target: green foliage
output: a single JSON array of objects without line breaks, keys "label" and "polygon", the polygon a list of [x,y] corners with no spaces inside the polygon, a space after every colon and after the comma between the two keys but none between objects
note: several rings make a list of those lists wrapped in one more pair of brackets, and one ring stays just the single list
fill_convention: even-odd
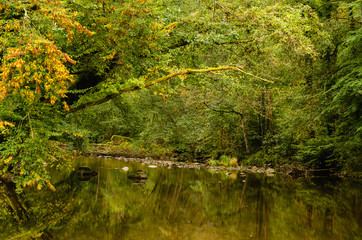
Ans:
[{"label": "green foliage", "polygon": [[148,157],[159,158],[163,159],[171,157],[173,154],[172,150],[161,144],[154,143],[141,140],[137,140],[122,136],[118,135],[114,135],[111,142],[109,142],[102,144],[94,144],[93,148],[93,152],[97,154],[111,155],[115,156],[138,157]]},{"label": "green foliage", "polygon": [[90,148],[89,141],[87,137],[80,133],[71,132],[67,130],[65,130],[62,134],[58,140],[62,141],[66,143],[71,143],[74,150],[75,150],[82,154],[86,154],[89,153]]},{"label": "green foliage", "polygon": [[0,145],[2,161],[1,166],[2,171],[0,176],[5,179],[11,179],[17,185],[17,191],[22,191],[23,187],[36,185],[39,190],[44,186],[47,186],[54,191],[54,187],[51,184],[49,170],[51,168],[61,169],[67,166],[70,166],[64,151],[57,146],[55,142],[48,141],[38,136],[31,138],[25,138],[25,140],[21,140],[22,133],[18,134],[18,139],[11,139]]},{"label": "green foliage", "polygon": [[17,185],[17,191],[21,191],[24,187],[34,185],[39,189],[46,186],[53,190],[55,189],[50,182],[50,170],[55,168],[59,170],[71,166],[66,152],[56,143],[50,139],[54,133],[63,122],[53,118],[58,111],[56,107],[48,103],[33,103],[30,107],[22,102],[14,99],[6,99],[0,103],[0,126],[1,130],[0,135],[0,177],[6,181],[12,180]]},{"label": "green foliage", "polygon": [[[56,140],[71,144],[73,148],[85,153],[89,151],[88,142],[109,142],[115,134],[133,139],[117,144],[123,152],[134,151],[141,153],[151,150],[157,155],[176,153],[184,158],[204,160],[211,157],[217,159],[223,156],[235,156],[241,161],[275,163],[281,158],[318,167],[360,168],[358,158],[361,154],[361,55],[360,0],[347,2],[297,1],[179,1],[170,0],[158,1],[42,1],[31,0],[23,2],[0,1],[0,102],[0,137],[2,177],[16,176],[18,186],[27,185],[34,180],[42,186],[49,181],[48,169],[40,164],[60,150],[51,140]],[[41,178],[24,176],[14,166],[22,160],[27,171],[35,164]],[[61,154],[55,154],[57,162],[62,162]],[[216,72],[221,69],[235,72]]]},{"label": "green foliage", "polygon": [[298,153],[300,161],[314,168],[333,168],[337,167],[336,162],[333,162],[336,158],[334,150],[335,145],[333,143],[332,139],[324,138],[320,137],[315,139],[310,139],[306,141],[305,145],[300,145]]},{"label": "green foliage", "polygon": [[220,158],[220,163],[221,161],[222,165],[229,166],[237,166],[238,164],[238,162],[236,158],[234,158],[224,155],[223,154]]},{"label": "green foliage", "polygon": [[234,167],[238,166],[238,162],[237,158],[233,157],[230,157],[226,155],[222,155],[218,160],[210,159],[208,160],[208,164],[211,166],[221,166],[230,167]]},{"label": "green foliage", "polygon": [[[326,66],[333,64],[329,57],[337,38],[331,34],[331,29],[342,24],[332,18],[326,20],[319,10],[326,10],[322,2],[310,2],[309,6],[295,4],[291,1],[272,2],[266,1],[249,4],[198,2],[163,1],[155,3],[158,7],[159,22],[168,32],[158,39],[161,53],[167,53],[163,63],[166,68],[156,70],[163,75],[171,70],[186,67],[198,67],[228,63],[250,69],[252,74],[248,76],[227,73],[198,76],[180,76],[181,83],[160,84],[151,89],[129,94],[125,94],[100,108],[96,107],[91,111],[87,110],[86,116],[77,113],[78,120],[85,129],[92,129],[91,133],[99,133],[98,139],[108,139],[114,134],[131,137],[140,142],[165,145],[184,158],[206,159],[210,157],[217,159],[223,155],[236,156],[250,164],[275,164],[287,161],[302,162],[316,167],[329,166],[343,166],[346,162],[341,160],[342,152],[327,150],[339,147],[344,148],[339,137],[329,136],[329,125],[335,127],[336,121],[330,122],[327,115],[325,97],[329,91],[337,92],[338,83],[329,90],[330,83],[326,84],[320,79],[327,79],[331,76],[323,73]],[[142,78],[128,76],[129,82],[116,86],[107,79],[111,95],[125,87],[142,86]],[[274,85],[260,84],[253,76],[259,76],[275,81]],[[339,94],[332,102],[329,98],[329,104],[334,107],[346,101]],[[343,11],[335,12],[339,6],[329,9],[335,18],[346,15]],[[97,117],[97,112],[106,117],[109,124],[104,132],[103,119]],[[360,142],[353,139],[347,146],[357,148]],[[354,106],[358,106],[360,98],[356,95]],[[88,101],[92,101],[94,95],[89,95]],[[341,8],[347,9],[349,6],[341,4]],[[339,86],[348,86],[342,81]],[[344,35],[343,30],[335,34]],[[345,97],[350,96],[346,90]],[[100,92],[107,88],[101,87]],[[341,135],[347,133],[341,130]]]}]

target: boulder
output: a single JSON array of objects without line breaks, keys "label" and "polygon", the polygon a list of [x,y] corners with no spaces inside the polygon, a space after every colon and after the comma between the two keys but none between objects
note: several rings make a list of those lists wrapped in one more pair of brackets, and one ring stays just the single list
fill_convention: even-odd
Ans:
[{"label": "boulder", "polygon": [[94,171],[87,167],[79,167],[76,174],[77,178],[82,181],[86,181],[90,180],[91,177],[97,176],[97,172]]},{"label": "boulder", "polygon": [[139,170],[134,174],[133,174],[126,176],[129,178],[127,179],[138,180],[144,180],[148,178],[144,170]]}]

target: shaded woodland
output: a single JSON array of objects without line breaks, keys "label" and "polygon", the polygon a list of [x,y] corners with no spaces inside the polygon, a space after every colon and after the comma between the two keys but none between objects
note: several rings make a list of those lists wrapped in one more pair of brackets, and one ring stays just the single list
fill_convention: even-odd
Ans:
[{"label": "shaded woodland", "polygon": [[70,166],[69,151],[62,144],[70,145],[76,151],[83,153],[91,151],[91,143],[103,144],[116,141],[122,151],[148,153],[188,160],[211,161],[216,165],[237,158],[237,164],[254,165],[300,164],[312,168],[329,168],[349,172],[361,172],[362,142],[361,96],[362,92],[361,15],[362,1],[292,0],[224,1],[204,0],[196,1],[160,0],[117,1],[97,0],[38,0],[16,1],[0,0],[0,175],[2,179],[11,179],[19,191],[26,186],[47,187],[54,190],[49,173],[51,168],[60,169]]}]

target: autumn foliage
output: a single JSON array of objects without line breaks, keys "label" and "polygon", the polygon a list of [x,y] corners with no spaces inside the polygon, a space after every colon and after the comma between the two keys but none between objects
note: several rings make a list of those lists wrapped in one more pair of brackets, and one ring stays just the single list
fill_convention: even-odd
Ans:
[{"label": "autumn foliage", "polygon": [[0,178],[9,179],[16,184],[19,191],[26,186],[35,186],[39,190],[44,186],[48,186],[52,190],[56,190],[50,182],[49,169],[69,166],[69,160],[64,152],[57,144],[50,140],[45,121],[52,120],[52,115],[61,109],[70,110],[65,100],[68,87],[75,81],[69,70],[69,66],[74,66],[77,62],[67,53],[61,49],[64,45],[71,44],[75,34],[90,36],[94,34],[75,20],[76,14],[68,11],[65,7],[65,1],[43,1],[31,0],[29,1],[0,1],[0,55],[1,59],[0,74],[0,103],[1,107],[0,130]]},{"label": "autumn foliage", "polygon": [[26,103],[30,104],[38,100],[42,97],[49,100],[52,105],[54,105],[57,99],[64,98],[67,88],[74,80],[65,66],[64,63],[69,62],[75,65],[75,61],[70,58],[67,53],[63,53],[51,42],[44,39],[29,39],[25,45],[17,48],[10,48],[5,56],[1,69],[0,95],[2,100],[7,94],[19,95]]}]

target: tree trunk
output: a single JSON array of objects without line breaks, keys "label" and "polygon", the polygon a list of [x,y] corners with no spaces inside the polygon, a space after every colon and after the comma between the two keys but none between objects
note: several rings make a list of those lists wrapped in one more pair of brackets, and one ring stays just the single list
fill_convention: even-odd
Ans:
[{"label": "tree trunk", "polygon": [[249,155],[250,151],[249,150],[248,142],[245,128],[245,121],[242,115],[241,117],[240,115],[241,119],[241,127],[243,132],[243,136],[244,140],[246,153]]}]

